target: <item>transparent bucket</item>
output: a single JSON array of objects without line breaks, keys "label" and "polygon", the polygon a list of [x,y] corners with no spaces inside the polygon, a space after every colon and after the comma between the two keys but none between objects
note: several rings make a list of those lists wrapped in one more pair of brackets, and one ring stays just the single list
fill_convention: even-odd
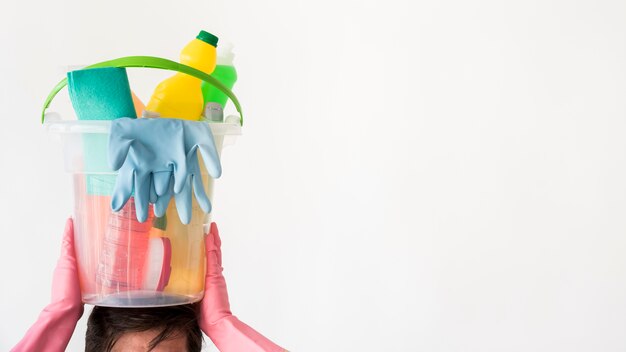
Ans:
[{"label": "transparent bucket", "polygon": [[[137,220],[132,197],[120,212],[111,211],[111,194],[116,174],[108,165],[107,155],[110,121],[53,121],[47,118],[44,124],[48,131],[62,137],[65,169],[73,178],[75,247],[83,302],[91,305],[118,307],[150,307],[176,305],[196,302],[202,299],[204,290],[205,258],[204,235],[210,221],[210,216],[201,210],[194,197],[190,224],[181,224],[173,199],[170,203],[164,217],[156,218],[150,207],[148,220],[142,223]],[[223,122],[207,122],[211,128],[218,152],[226,145],[231,144],[241,132],[238,116],[230,116]],[[209,177],[204,168],[203,184],[213,204],[213,179]]]}]

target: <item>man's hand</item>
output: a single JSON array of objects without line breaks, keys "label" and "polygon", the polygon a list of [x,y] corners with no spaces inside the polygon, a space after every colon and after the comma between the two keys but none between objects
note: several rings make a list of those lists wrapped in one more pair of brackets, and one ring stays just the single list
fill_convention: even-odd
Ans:
[{"label": "man's hand", "polygon": [[206,260],[207,265],[206,269],[204,298],[201,303],[201,313],[200,326],[205,333],[210,330],[211,326],[216,323],[221,319],[232,315],[230,308],[226,284],[225,279],[223,275],[221,247],[221,241],[216,223],[211,223],[210,230],[205,238]]},{"label": "man's hand", "polygon": [[204,297],[201,303],[201,310],[199,320],[199,324],[202,330],[214,343],[220,351],[227,352],[286,351],[247,325],[240,321],[231,313],[225,279],[223,275],[221,247],[221,241],[216,223],[212,223],[209,234],[205,237],[206,259],[207,264],[205,282],[205,290]]},{"label": "man's hand", "polygon": [[11,351],[40,351],[47,352],[64,351],[73,333],[76,324],[82,315],[83,310],[74,245],[74,239],[73,222],[71,218],[67,220],[63,238],[61,254],[54,272],[52,287],[52,297],[51,302],[41,313],[37,321],[28,331],[24,337]]}]

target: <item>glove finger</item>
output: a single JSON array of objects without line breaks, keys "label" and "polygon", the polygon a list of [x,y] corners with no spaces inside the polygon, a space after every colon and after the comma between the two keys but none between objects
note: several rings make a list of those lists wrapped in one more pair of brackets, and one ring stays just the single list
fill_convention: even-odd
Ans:
[{"label": "glove finger", "polygon": [[211,222],[209,233],[205,236],[205,247],[207,255],[208,256],[210,252],[215,252],[217,261],[215,262],[220,266],[222,265],[221,244],[221,239],[219,235],[219,231],[217,226],[215,222]]},{"label": "glove finger", "polygon": [[168,192],[162,196],[158,197],[158,198],[154,206],[154,212],[155,216],[159,217],[163,217],[165,215],[173,192]]},{"label": "glove finger", "polygon": [[67,219],[66,223],[62,242],[61,255],[59,261],[58,266],[62,263],[68,266],[75,267],[76,263],[75,255],[74,240],[74,229],[72,217]]},{"label": "glove finger", "polygon": [[204,162],[206,169],[213,178],[220,178],[222,170],[219,156],[211,129],[206,123],[200,123],[199,128],[193,130],[200,134],[196,136],[196,146],[199,150]]},{"label": "glove finger", "polygon": [[174,174],[174,193],[177,194],[181,192],[187,182],[188,170],[188,166],[186,161],[183,157],[182,160],[178,160],[174,167],[173,176]]},{"label": "glove finger", "polygon": [[171,140],[170,150],[173,155],[170,166],[171,166],[174,178],[174,193],[180,193],[187,180],[187,164],[185,158],[186,154],[185,153],[185,123],[189,121],[177,119],[171,119],[171,123],[172,133],[170,134]]},{"label": "glove finger", "polygon": [[221,164],[219,156],[212,138],[211,139],[210,143],[204,143],[197,146],[199,149],[204,162],[204,164],[209,174],[214,178],[218,178],[221,176],[222,172]]},{"label": "glove finger", "polygon": [[134,177],[134,170],[124,167],[119,170],[116,180],[112,196],[111,202],[111,206],[112,210],[116,212],[122,209],[130,197],[133,191]]},{"label": "glove finger", "polygon": [[172,176],[172,172],[156,172],[153,174],[154,182],[154,186],[157,196],[161,196],[170,190],[170,183]]},{"label": "glove finger", "polygon": [[168,190],[165,191],[163,195],[158,197],[157,201],[154,207],[155,216],[160,217],[165,216],[170,201],[173,194],[174,194],[173,189],[173,176],[170,175],[171,180],[168,184]]},{"label": "glove finger", "polygon": [[156,203],[156,201],[158,198],[155,187],[154,175],[152,172],[150,175],[150,193],[149,202],[152,204]]},{"label": "glove finger", "polygon": [[216,253],[219,265],[222,266],[222,258],[221,245],[222,243],[217,226],[215,222],[211,224],[214,236],[214,241],[216,249]]},{"label": "glove finger", "polygon": [[211,204],[209,199],[205,191],[201,176],[197,174],[191,175],[192,179],[194,193],[197,201],[200,207],[205,213],[209,213],[211,210]]},{"label": "glove finger", "polygon": [[[223,269],[219,262],[219,258],[216,252],[212,250],[213,251],[207,251],[206,255],[207,265],[205,277],[205,286],[209,287],[208,283],[214,278],[218,277],[218,278],[222,276]],[[207,241],[211,241],[210,234],[204,239]]]},{"label": "glove finger", "polygon": [[180,220],[184,224],[189,224],[191,217],[192,200],[191,195],[191,182],[189,176],[185,183],[183,188],[180,193],[176,193],[174,194],[176,205]]},{"label": "glove finger", "polygon": [[128,154],[133,141],[121,137],[123,132],[117,130],[120,128],[116,128],[117,124],[113,121],[111,128],[111,133],[109,137],[108,152],[108,158],[109,164],[113,170],[117,170],[121,168]]},{"label": "glove finger", "polygon": [[221,251],[221,242],[216,224],[212,222],[210,231],[205,238],[205,244],[207,265],[205,277],[205,289],[210,289],[216,285],[225,284],[223,276],[222,258]]},{"label": "glove finger", "polygon": [[200,321],[201,327],[205,327],[218,321],[225,316],[231,315],[226,282],[223,273],[220,245],[221,243],[216,223],[211,223],[209,234],[205,238],[206,260],[205,289],[205,296],[201,303],[201,310]]},{"label": "glove finger", "polygon": [[150,173],[135,173],[135,202],[136,216],[138,221],[142,223],[146,221],[148,217],[149,202],[150,196]]},{"label": "glove finger", "polygon": [[74,244],[74,228],[72,219],[70,217],[66,223],[63,237],[61,253],[53,274],[52,291],[52,302],[59,302],[64,301],[68,305],[77,306],[81,306],[80,290]]}]

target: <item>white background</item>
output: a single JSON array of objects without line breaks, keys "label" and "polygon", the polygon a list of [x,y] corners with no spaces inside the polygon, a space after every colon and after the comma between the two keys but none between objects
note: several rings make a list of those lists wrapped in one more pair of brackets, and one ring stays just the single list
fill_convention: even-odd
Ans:
[{"label": "white background", "polygon": [[[257,0],[239,1],[71,1],[6,2],[0,11],[0,107],[3,117],[0,132],[0,240],[0,351],[16,343],[48,302],[52,270],[58,256],[64,222],[72,210],[70,177],[62,171],[60,146],[46,136],[38,120],[44,97],[63,75],[63,65],[86,64],[121,56],[141,54],[174,58],[201,27],[236,45],[239,80],[235,88],[247,116],[242,139],[223,153],[224,176],[216,184],[214,220],[221,226],[226,278],[235,315],[292,351],[626,351],[626,30],[624,1],[405,1]],[[168,75],[145,70],[131,70],[131,85],[147,101],[155,84]],[[86,321],[83,317],[70,344],[70,351],[82,351]],[[68,106],[66,93],[52,107],[61,111]]]}]

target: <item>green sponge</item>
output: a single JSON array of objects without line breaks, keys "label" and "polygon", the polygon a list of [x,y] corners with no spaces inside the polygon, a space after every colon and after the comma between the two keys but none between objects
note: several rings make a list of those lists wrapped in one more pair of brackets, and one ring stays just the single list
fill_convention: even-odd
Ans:
[{"label": "green sponge", "polygon": [[[123,117],[137,118],[132,99],[127,73],[124,68],[109,67],[105,68],[84,69],[67,73],[69,94],[73,107],[79,120],[111,120]],[[114,171],[109,168],[107,154],[108,136],[103,134],[85,134],[83,138],[84,156],[84,172],[88,174],[86,178],[88,195],[111,195],[115,182],[115,175],[93,175],[93,173],[110,173]]]},{"label": "green sponge", "polygon": [[126,70],[123,68],[109,67],[104,68],[86,69],[68,72],[68,86],[70,98],[75,111],[79,120],[111,120],[122,117],[137,118],[135,111]]}]

